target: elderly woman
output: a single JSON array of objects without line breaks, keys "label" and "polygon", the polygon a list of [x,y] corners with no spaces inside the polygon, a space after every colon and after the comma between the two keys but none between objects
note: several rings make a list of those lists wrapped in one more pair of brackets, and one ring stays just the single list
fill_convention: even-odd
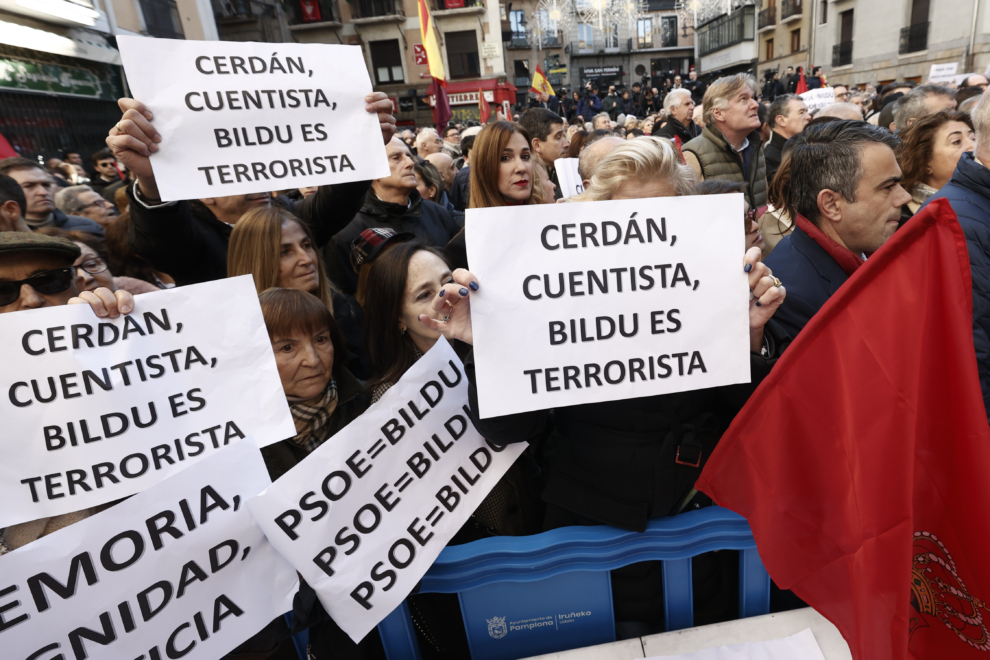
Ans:
[{"label": "elderly woman", "polygon": [[897,154],[903,177],[901,184],[912,196],[912,200],[902,208],[901,224],[914,215],[925,202],[950,180],[963,153],[973,151],[975,146],[974,124],[967,113],[951,110],[943,111],[922,117],[900,134],[901,144]]},{"label": "elderly woman", "polygon": [[367,364],[363,362],[361,310],[351,298],[335,290],[327,276],[311,228],[282,207],[274,206],[252,209],[243,215],[231,233],[228,250],[227,265],[228,277],[251,274],[259,293],[273,287],[302,290],[314,296],[330,309],[348,344],[338,346],[338,359],[360,378],[367,377]]},{"label": "elderly woman", "polygon": [[296,435],[280,442],[263,448],[262,452],[272,480],[278,479],[338,431],[360,415],[369,405],[361,384],[335,355],[344,347],[343,338],[331,313],[318,297],[298,289],[286,288],[272,288],[260,294],[259,300],[282,384],[296,427]]},{"label": "elderly woman", "polygon": [[444,182],[441,174],[433,164],[427,161],[419,161],[414,164],[414,172],[417,184],[416,186],[417,190],[423,198],[438,204],[443,204],[443,194],[445,190]]},{"label": "elderly woman", "polygon": [[[786,295],[761,259],[760,250],[755,247],[740,255],[739,271],[746,272],[749,284],[749,338],[752,384],[581,405],[481,419],[471,415],[480,433],[496,444],[540,440],[547,429],[552,429],[546,442],[553,450],[543,497],[548,509],[543,526],[547,529],[579,524],[607,524],[642,532],[650,518],[666,516],[711,503],[691,487],[701,467],[685,478],[671,450],[689,428],[706,449],[703,461],[751,392],[768,373],[776,358],[782,335],[768,323]],[[618,146],[602,160],[580,200],[614,200],[686,195],[693,191],[694,179],[668,140],[644,137]],[[648,562],[612,572],[618,619],[629,623],[627,630],[649,631],[659,624],[662,608],[660,563]],[[420,316],[420,322],[429,329],[472,345],[470,295],[485,285],[467,270],[457,270],[434,298],[429,311]],[[724,615],[728,603],[717,594],[696,592],[695,603],[707,603]],[[471,410],[479,410],[473,360],[469,357],[464,364],[470,385]],[[725,574],[717,565],[701,570],[696,558],[696,577],[706,574],[716,586]],[[449,320],[445,323],[435,320],[442,312]]]},{"label": "elderly woman", "polygon": [[73,242],[81,251],[80,256],[75,261],[75,281],[79,291],[92,291],[102,287],[114,291],[121,289],[135,295],[159,290],[159,286],[131,277],[114,275],[109,268],[108,252],[104,242],[96,236],[84,231],[66,231],[51,227],[45,227],[36,231],[45,235],[65,238]]}]

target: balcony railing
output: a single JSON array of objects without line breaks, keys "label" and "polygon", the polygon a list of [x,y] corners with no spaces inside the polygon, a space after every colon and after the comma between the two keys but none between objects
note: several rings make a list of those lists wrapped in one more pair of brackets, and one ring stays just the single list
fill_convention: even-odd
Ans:
[{"label": "balcony railing", "polygon": [[900,34],[900,39],[899,54],[904,54],[913,53],[926,50],[928,45],[927,43],[929,27],[930,23],[926,22],[909,26],[901,29]]},{"label": "balcony railing", "polygon": [[763,9],[759,12],[759,29],[762,30],[762,29],[776,25],[776,6],[771,6]]},{"label": "balcony railing", "polygon": [[782,5],[781,20],[786,21],[793,18],[798,17],[802,14],[802,0],[783,0]]},{"label": "balcony railing", "polygon": [[318,13],[308,13],[304,10],[303,3],[297,0],[284,5],[288,15],[288,23],[291,25],[303,25],[310,23],[340,22],[340,18],[336,10],[336,4],[334,0],[317,0]]},{"label": "balcony railing", "polygon": [[564,37],[562,31],[555,34],[544,34],[539,41],[536,36],[525,33],[513,33],[511,39],[507,44],[508,49],[530,49],[533,47],[538,46],[543,49],[560,48],[565,45]]},{"label": "balcony railing", "polygon": [[705,24],[699,28],[697,35],[699,46],[699,55],[704,56],[745,41],[753,40],[755,36],[755,7],[751,5],[746,5],[728,14],[723,15]]},{"label": "balcony railing", "polygon": [[[148,34],[154,37],[180,39],[184,38],[182,22],[175,0],[140,0],[140,5],[144,16]],[[247,5],[247,13],[251,12],[248,0],[243,0],[243,5]]]},{"label": "balcony railing", "polygon": [[467,8],[480,7],[484,7],[484,3],[483,0],[432,0],[432,9],[438,11]]},{"label": "balcony railing", "polygon": [[832,65],[834,67],[848,65],[852,63],[853,41],[849,41],[847,42],[842,42],[833,46]]},{"label": "balcony railing", "polygon": [[354,12],[354,18],[362,19],[367,18],[373,18],[389,16],[402,16],[403,12],[395,0],[356,0],[351,3],[352,12]]},{"label": "balcony railing", "polygon": [[631,52],[632,48],[632,39],[618,40],[618,39],[610,41],[603,37],[597,39],[593,42],[571,42],[571,52],[574,54],[588,54],[603,53],[610,54]]}]

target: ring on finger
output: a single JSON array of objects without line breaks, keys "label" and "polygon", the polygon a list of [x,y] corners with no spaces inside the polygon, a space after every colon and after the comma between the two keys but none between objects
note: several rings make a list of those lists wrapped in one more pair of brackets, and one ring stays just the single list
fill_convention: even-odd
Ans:
[{"label": "ring on finger", "polygon": [[121,128],[118,121],[118,123],[115,126],[115,127],[117,131],[117,135],[120,135],[124,133],[124,132]]},{"label": "ring on finger", "polygon": [[453,309],[453,304],[448,300],[444,302],[448,305],[448,313],[440,319],[442,323],[448,323],[450,317]]},{"label": "ring on finger", "polygon": [[780,287],[783,285],[782,284],[781,280],[776,277],[772,277],[774,284],[775,287]]}]

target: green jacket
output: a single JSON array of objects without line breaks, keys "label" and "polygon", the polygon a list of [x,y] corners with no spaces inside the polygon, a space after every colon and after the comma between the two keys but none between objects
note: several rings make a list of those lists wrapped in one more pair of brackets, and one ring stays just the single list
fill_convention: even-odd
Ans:
[{"label": "green jacket", "polygon": [[749,165],[749,171],[744,174],[741,155],[728,143],[720,131],[713,126],[707,126],[699,136],[692,139],[682,146],[682,151],[692,153],[698,160],[701,166],[703,179],[714,179],[747,183],[746,198],[752,209],[767,205],[767,189],[766,164],[762,147],[762,141],[758,131],[751,132],[748,136],[750,144],[755,145]]},{"label": "green jacket", "polygon": [[[347,368],[341,367],[335,375],[338,391],[338,402],[329,422],[329,438],[363,413],[369,405],[369,399],[361,382],[354,377]],[[308,456],[308,451],[287,439],[260,449],[273,482],[287,472]]]}]

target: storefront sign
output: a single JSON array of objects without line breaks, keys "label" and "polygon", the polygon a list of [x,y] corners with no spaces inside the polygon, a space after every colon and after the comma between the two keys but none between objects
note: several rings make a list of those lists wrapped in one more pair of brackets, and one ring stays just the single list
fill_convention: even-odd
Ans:
[{"label": "storefront sign", "polygon": [[44,64],[32,61],[7,58],[0,58],[0,89],[9,89],[32,92],[75,96],[115,101],[123,95],[119,83],[107,77],[101,77],[86,69],[67,66]]},{"label": "storefront sign", "polygon": [[581,68],[581,75],[582,79],[596,78],[601,77],[611,77],[624,75],[621,66],[607,66],[585,67]]},{"label": "storefront sign", "polygon": [[[457,93],[448,94],[448,102],[450,106],[461,105],[473,105],[477,106],[479,101],[479,94],[476,90],[475,92]],[[484,92],[485,101],[491,103],[495,103],[494,92],[490,90]],[[431,107],[435,106],[436,100],[435,94],[429,97]]]}]

